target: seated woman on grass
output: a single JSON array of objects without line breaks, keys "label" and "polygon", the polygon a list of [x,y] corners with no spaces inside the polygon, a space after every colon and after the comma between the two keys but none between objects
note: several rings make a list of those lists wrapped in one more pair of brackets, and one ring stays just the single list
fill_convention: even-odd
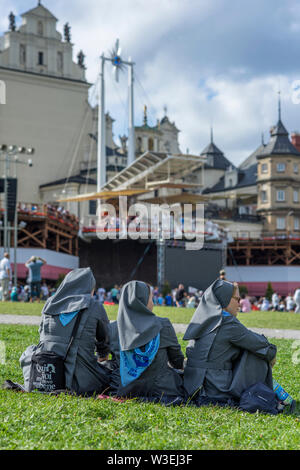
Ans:
[{"label": "seated woman on grass", "polygon": [[120,385],[116,394],[121,397],[139,397],[147,401],[156,401],[166,404],[180,404],[183,400],[184,393],[181,376],[175,369],[183,369],[184,357],[173,327],[169,319],[157,317],[152,311],[153,307],[152,293],[149,285],[139,281],[131,281],[122,288],[117,319],[117,329],[120,347]]},{"label": "seated woman on grass", "polygon": [[95,353],[95,346],[100,360],[106,360],[110,351],[109,342],[109,321],[103,306],[93,298],[95,283],[95,279],[90,268],[81,268],[74,270],[67,274],[54,295],[47,300],[42,311],[42,317],[39,330],[40,340],[38,346],[31,346],[22,354],[20,361],[24,377],[25,390],[28,392],[32,354],[44,351],[51,351],[63,357],[66,352],[75,320],[81,311],[81,317],[76,336],[71,346],[65,362],[65,376],[66,388],[78,394],[87,394],[100,393],[109,387],[109,371],[98,363]]},{"label": "seated woman on grass", "polygon": [[243,391],[252,385],[261,382],[275,392],[279,399],[293,411],[295,403],[292,399],[272,378],[272,368],[276,360],[276,346],[272,344],[262,335],[250,331],[237,320],[240,299],[238,285],[222,280],[216,280],[204,293],[187,329],[183,339],[190,340],[187,350],[187,363],[184,373],[184,387],[189,397],[199,406],[203,403],[238,404]]}]

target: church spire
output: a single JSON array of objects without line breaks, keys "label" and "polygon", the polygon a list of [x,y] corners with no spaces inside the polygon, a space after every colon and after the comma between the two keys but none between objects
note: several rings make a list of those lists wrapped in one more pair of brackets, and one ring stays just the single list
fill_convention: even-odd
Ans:
[{"label": "church spire", "polygon": [[213,126],[211,126],[210,131],[210,135],[211,143],[213,143]]},{"label": "church spire", "polygon": [[281,93],[279,89],[278,94],[278,121],[281,121]]}]

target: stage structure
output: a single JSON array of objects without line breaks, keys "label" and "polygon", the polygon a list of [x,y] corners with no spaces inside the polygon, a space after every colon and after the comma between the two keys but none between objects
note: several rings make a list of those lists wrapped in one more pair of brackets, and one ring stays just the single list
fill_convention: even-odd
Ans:
[{"label": "stage structure", "polygon": [[127,164],[129,165],[135,160],[135,148],[134,125],[134,64],[131,60],[125,61],[121,58],[121,49],[119,45],[119,40],[117,38],[115,46],[108,58],[103,53],[101,56],[101,68],[99,80],[99,85],[98,128],[97,170],[97,191],[99,192],[106,182],[106,153],[105,130],[105,62],[107,61],[113,64],[116,82],[119,82],[119,74],[127,65],[128,69],[128,80],[129,106],[128,115],[129,119],[128,128],[128,159]]},{"label": "stage structure", "polygon": [[[199,194],[199,189],[203,184],[203,177],[200,185],[184,182],[184,177],[194,171],[203,169],[205,158],[200,156],[188,154],[171,154],[147,151],[132,162],[129,166],[109,180],[98,192],[60,199],[59,202],[77,202],[89,200],[101,200],[114,206],[118,217],[120,196],[127,196],[129,204],[141,203],[147,206],[151,204],[167,204],[171,207],[178,207],[183,211],[183,204],[189,204],[195,209],[197,203],[203,203],[208,198]],[[141,279],[143,275],[141,268],[145,267],[152,282],[162,287],[165,281],[166,265],[168,261],[166,254],[166,241],[158,228],[155,232],[149,224],[149,238],[129,241],[116,236],[114,240],[97,240],[99,233],[102,229],[96,226],[92,227],[82,227],[82,237],[93,245],[81,245],[82,258],[84,263],[92,263],[100,257],[107,257],[110,252],[113,260],[109,263],[113,264],[117,243],[119,247],[117,251],[122,258],[121,245],[129,255],[131,251],[130,260],[135,260],[129,271],[121,275],[119,282],[123,282],[127,276],[135,276],[138,272]],[[148,262],[149,256],[155,257],[156,276],[147,271],[146,262],[153,266],[153,259]],[[92,259],[89,256],[89,248],[97,251],[97,255]],[[180,247],[185,249],[185,244],[188,240],[183,233],[183,241]],[[173,244],[174,232],[170,241],[170,247],[178,247],[178,243]],[[141,244],[145,245],[142,253],[137,246]],[[136,253],[139,253],[138,258],[134,257],[135,253],[132,245],[136,246]],[[124,270],[127,270],[128,259],[124,266]],[[113,280],[107,279],[107,284]],[[118,227],[117,232],[121,232]],[[160,192],[161,196],[157,197]],[[159,199],[154,202],[155,198]]]}]

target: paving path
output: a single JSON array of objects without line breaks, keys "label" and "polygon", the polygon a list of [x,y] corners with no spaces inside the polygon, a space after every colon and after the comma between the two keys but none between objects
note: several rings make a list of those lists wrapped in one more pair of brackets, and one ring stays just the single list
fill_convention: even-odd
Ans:
[{"label": "paving path", "polygon": [[[256,328],[250,327],[249,329],[260,334],[264,334],[265,336],[273,338],[286,339],[295,339],[300,340],[300,330],[293,330],[283,329],[285,330],[278,329]],[[40,325],[40,316],[10,315],[6,315],[0,315],[0,324],[10,324],[33,325]],[[174,324],[175,331],[178,333],[184,333],[186,329],[187,324]]]}]

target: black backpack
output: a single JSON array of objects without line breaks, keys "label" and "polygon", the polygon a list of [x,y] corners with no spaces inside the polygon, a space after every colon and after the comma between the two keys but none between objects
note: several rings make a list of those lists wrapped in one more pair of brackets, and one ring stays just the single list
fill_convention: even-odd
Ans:
[{"label": "black backpack", "polygon": [[48,393],[60,390],[65,390],[66,386],[65,381],[65,361],[77,332],[83,310],[81,310],[77,315],[76,321],[73,328],[65,356],[63,357],[51,351],[43,351],[32,354],[29,383],[29,392],[36,391]]},{"label": "black backpack", "polygon": [[263,412],[275,415],[279,413],[278,407],[278,403],[279,403],[275,394],[271,389],[262,383],[261,382],[252,385],[243,392],[240,399],[239,408],[244,411],[254,413],[257,411]]}]

